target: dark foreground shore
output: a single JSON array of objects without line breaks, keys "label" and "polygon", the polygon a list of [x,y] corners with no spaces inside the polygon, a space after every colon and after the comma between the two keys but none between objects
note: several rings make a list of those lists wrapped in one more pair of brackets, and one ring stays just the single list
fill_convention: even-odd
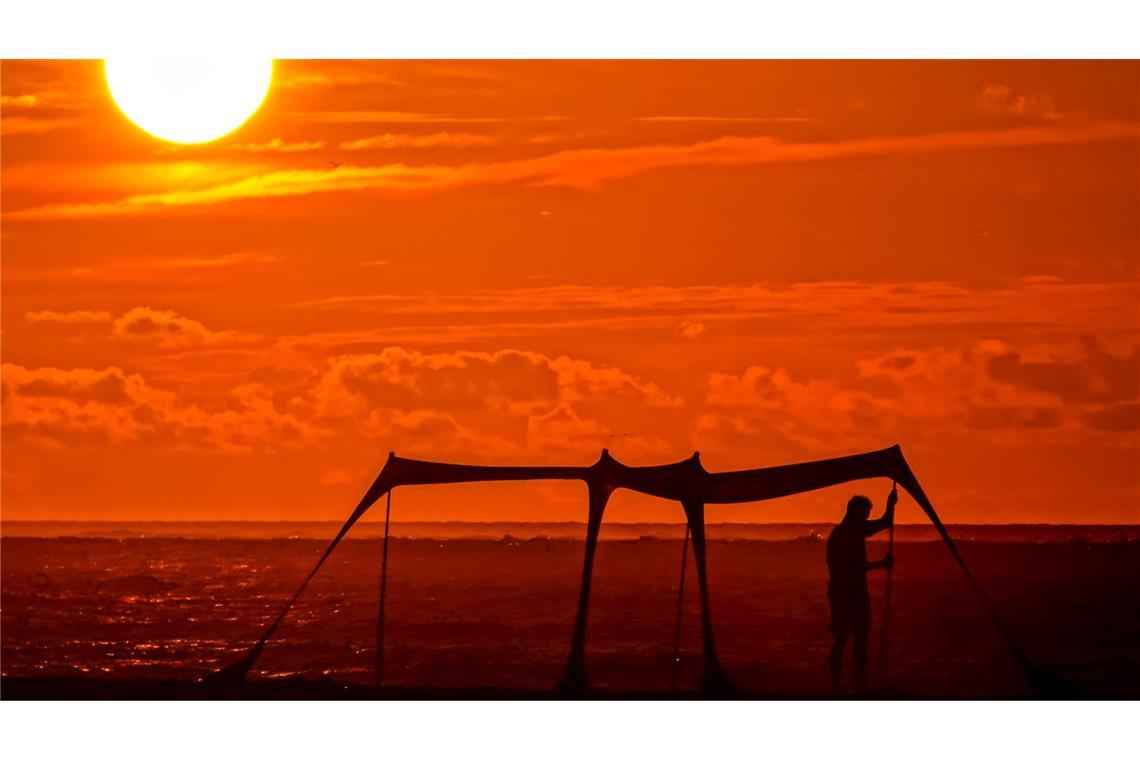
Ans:
[{"label": "dark foreground shore", "polygon": [[[41,678],[0,677],[0,695],[4,699],[35,700],[409,700],[431,701],[436,700],[723,700],[823,699],[832,695],[753,691],[709,694],[694,690],[654,690],[648,691],[593,689],[569,695],[553,689],[512,689],[489,687],[445,688],[420,688],[405,686],[380,687],[340,682],[326,679],[314,680],[297,678],[249,682],[241,686],[220,689],[182,681],[152,680],[125,680],[57,677]],[[865,696],[869,699],[900,699],[908,697],[896,691],[886,689],[871,691]]]},{"label": "dark foreground shore", "polygon": [[[203,689],[194,682],[241,656],[311,567],[324,542],[309,539],[3,538],[0,696],[6,699],[55,698],[86,699],[552,699],[567,653],[581,573],[583,542],[568,539],[394,540],[390,548],[384,690],[374,689],[380,543],[361,539],[343,544],[266,648],[245,686],[229,690]],[[962,552],[1029,658],[1089,699],[1140,697],[1140,621],[1135,614],[1140,576],[1140,545],[1136,541],[963,542]],[[825,663],[830,640],[822,541],[804,539],[785,541],[723,540],[710,542],[710,596],[720,658],[747,698],[820,698],[829,694]],[[882,640],[883,577],[871,578],[875,623],[871,644],[872,696],[926,699],[1034,697],[1026,679],[940,542],[907,542],[897,545],[888,671],[884,679]],[[603,541],[597,556],[587,644],[587,665],[595,699],[697,697],[701,649],[699,600],[691,561],[683,609],[680,663],[672,663],[681,541],[650,539]]]}]

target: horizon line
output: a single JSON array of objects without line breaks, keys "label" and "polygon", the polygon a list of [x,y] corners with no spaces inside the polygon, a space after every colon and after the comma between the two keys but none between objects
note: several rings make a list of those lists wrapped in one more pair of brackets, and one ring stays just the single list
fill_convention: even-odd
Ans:
[{"label": "horizon line", "polygon": [[[23,518],[13,519],[0,518],[0,524],[41,523],[92,523],[111,524],[134,523],[171,524],[200,523],[263,524],[297,523],[304,524],[340,524],[341,520],[333,519],[184,519],[180,520],[164,519],[106,519],[56,518],[34,519]],[[403,523],[490,525],[509,523],[520,524],[586,525],[586,520],[525,520],[511,519],[493,520],[431,519],[403,520],[391,519],[392,524]],[[946,525],[1001,527],[1005,526],[1096,527],[1140,527],[1140,522],[947,522]],[[710,521],[705,524],[754,525],[772,526],[834,524],[839,521],[813,520],[767,522],[753,521]],[[685,521],[646,520],[638,521],[627,521],[615,520],[604,523],[612,525],[668,525],[685,526]],[[896,527],[919,527],[932,526],[929,521],[919,522],[895,522]],[[362,521],[363,524],[376,521]]]}]

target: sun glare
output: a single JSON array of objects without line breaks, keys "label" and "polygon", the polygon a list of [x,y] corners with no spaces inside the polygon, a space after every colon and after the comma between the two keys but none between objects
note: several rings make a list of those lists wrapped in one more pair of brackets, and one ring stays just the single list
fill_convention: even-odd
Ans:
[{"label": "sun glare", "polygon": [[238,128],[258,109],[268,92],[273,70],[272,60],[210,58],[206,59],[109,59],[104,65],[108,87],[117,106],[132,122],[155,137],[172,142],[190,144],[215,140]]}]

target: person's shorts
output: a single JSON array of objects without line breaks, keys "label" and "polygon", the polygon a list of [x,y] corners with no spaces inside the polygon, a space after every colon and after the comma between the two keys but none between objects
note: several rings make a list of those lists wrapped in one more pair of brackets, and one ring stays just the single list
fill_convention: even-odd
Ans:
[{"label": "person's shorts", "polygon": [[831,629],[834,634],[849,633],[854,633],[868,630],[870,626],[870,599],[866,591],[861,589],[851,592],[841,592],[829,586],[829,599],[831,610]]}]

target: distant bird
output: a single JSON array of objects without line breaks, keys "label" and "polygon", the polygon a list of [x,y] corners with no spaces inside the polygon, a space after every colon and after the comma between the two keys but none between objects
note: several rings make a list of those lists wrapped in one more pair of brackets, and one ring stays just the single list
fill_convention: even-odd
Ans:
[{"label": "distant bird", "polygon": [[341,162],[339,162],[330,160],[326,162],[334,169],[334,170],[338,168],[342,165]]}]

